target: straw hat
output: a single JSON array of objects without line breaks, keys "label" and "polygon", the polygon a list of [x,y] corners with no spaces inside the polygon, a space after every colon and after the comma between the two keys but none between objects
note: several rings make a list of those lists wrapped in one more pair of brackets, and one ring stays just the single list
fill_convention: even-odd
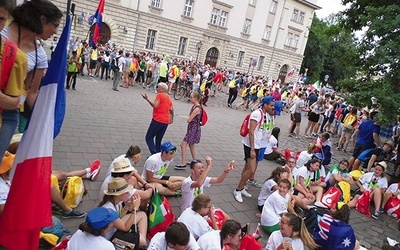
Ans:
[{"label": "straw hat", "polygon": [[114,166],[111,172],[114,173],[120,173],[131,172],[135,170],[131,165],[130,161],[126,158],[122,158],[115,162],[114,162],[113,166]]},{"label": "straw hat", "polygon": [[118,178],[120,177],[116,178],[111,179],[111,180],[108,185],[108,189],[104,190],[104,193],[107,195],[117,196],[123,194],[132,190],[133,186],[128,184],[124,178]]},{"label": "straw hat", "polygon": [[15,156],[15,155],[10,153],[6,151],[6,152],[2,160],[0,167],[0,174],[3,174],[10,170],[14,162]]},{"label": "straw hat", "polygon": [[384,173],[387,168],[387,163],[384,161],[380,161],[382,162],[379,162],[375,165],[378,166],[378,165],[380,166],[384,169],[383,170]]},{"label": "straw hat", "polygon": [[390,146],[392,150],[395,148],[395,144],[392,140],[389,140],[383,144],[386,144]]}]

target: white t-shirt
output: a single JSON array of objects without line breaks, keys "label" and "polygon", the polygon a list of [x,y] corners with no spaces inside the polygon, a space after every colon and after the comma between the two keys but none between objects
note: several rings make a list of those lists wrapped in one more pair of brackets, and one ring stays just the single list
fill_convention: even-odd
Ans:
[{"label": "white t-shirt", "polygon": [[[111,180],[113,177],[110,175],[106,177],[101,186],[99,193],[99,201],[103,201],[102,200],[104,196],[104,190],[106,190],[108,189],[108,185]],[[132,188],[129,192],[129,196],[128,198],[132,197],[136,191],[138,189]]]},{"label": "white t-shirt", "polygon": [[260,193],[258,197],[258,206],[263,206],[267,198],[274,192],[273,187],[277,185],[277,183],[272,179],[270,179],[265,182],[264,183],[261,189]]},{"label": "white t-shirt", "polygon": [[[155,234],[151,240],[149,244],[147,249],[150,250],[173,250],[172,248],[168,247],[165,237],[165,232],[160,232],[156,234]],[[200,249],[199,245],[193,237],[194,236],[190,235],[190,239],[187,250],[196,250]]]},{"label": "white t-shirt", "polygon": [[210,180],[211,182],[211,177],[206,177],[206,178],[202,186],[198,188],[191,188],[191,184],[194,182],[191,177],[190,175],[189,177],[185,178],[182,184],[181,190],[182,192],[182,200],[181,211],[184,211],[186,208],[191,207],[193,201],[195,197],[196,197],[200,194],[204,193],[203,189],[204,185],[206,187],[210,187],[211,185]]},{"label": "white t-shirt", "polygon": [[312,158],[312,154],[310,154],[306,151],[302,151],[299,155],[299,156],[296,162],[296,168],[299,168],[303,166]]},{"label": "white t-shirt", "polygon": [[287,212],[288,204],[288,203],[290,199],[290,194],[286,194],[284,198],[279,194],[279,190],[277,190],[271,194],[267,199],[264,204],[263,210],[261,216],[261,225],[266,226],[272,226],[278,224],[280,220],[280,215],[283,213]]},{"label": "white t-shirt", "polygon": [[[283,237],[280,231],[274,231],[270,236],[267,243],[265,250],[276,250],[281,243],[283,243]],[[304,250],[304,244],[300,238],[294,238],[296,239],[292,239],[292,249],[297,250]]]},{"label": "white t-shirt", "polygon": [[203,235],[199,238],[197,242],[199,246],[202,250],[221,250],[221,243],[220,230],[214,230]]},{"label": "white t-shirt", "polygon": [[387,190],[389,190],[392,194],[396,196],[396,195],[400,195],[400,190],[399,185],[398,183],[394,183],[390,185]]},{"label": "white t-shirt", "polygon": [[10,189],[11,181],[6,181],[2,178],[0,176],[0,205],[2,205],[6,203]]},{"label": "white t-shirt", "polygon": [[78,229],[75,234],[73,234],[67,245],[67,249],[70,250],[92,249],[101,250],[115,250],[115,248],[113,244],[102,236],[95,236],[89,233],[85,232],[82,231]]},{"label": "white t-shirt", "polygon": [[305,166],[304,166],[300,168],[299,167],[298,172],[296,178],[296,183],[299,183],[299,178],[300,176],[304,178],[303,182],[306,187],[310,184],[311,180],[312,172],[308,171],[307,167]]},{"label": "white t-shirt", "polygon": [[326,176],[326,181],[331,180],[331,178],[332,178],[334,174],[338,174],[342,177],[345,178],[351,176],[348,172],[344,172],[339,169],[341,167],[336,167],[332,166],[330,170]]},{"label": "white t-shirt", "polygon": [[142,178],[147,181],[147,175],[146,170],[147,170],[153,173],[153,177],[159,179],[161,179],[167,171],[168,167],[171,162],[172,161],[162,161],[161,156],[161,152],[160,152],[150,156],[146,161],[143,169]]},{"label": "white t-shirt", "polygon": [[272,135],[271,135],[268,141],[264,155],[268,155],[272,153],[274,149],[277,149],[278,147],[278,140]]},{"label": "white t-shirt", "polygon": [[[254,145],[255,149],[265,148],[267,145],[270,134],[274,125],[274,121],[272,117],[268,114],[266,112],[265,115],[261,109],[256,109],[258,110],[253,111],[250,116],[250,120],[255,120],[257,123],[257,125],[254,132]],[[247,136],[243,138],[242,143],[246,146],[251,148],[250,144],[249,135],[245,135]],[[250,127],[250,121],[249,123],[249,129]]]},{"label": "white t-shirt", "polygon": [[[122,206],[122,202],[121,202],[115,206],[110,202],[106,202],[102,207],[104,207],[112,211],[114,211],[118,213],[119,214],[121,214]],[[106,234],[104,237],[108,240],[110,240],[112,236],[117,230],[115,227],[112,227]]]},{"label": "white t-shirt", "polygon": [[[359,180],[364,188],[364,189],[369,190],[370,190],[373,188],[379,187],[380,188],[386,188],[388,187],[388,183],[386,178],[384,177],[376,177],[374,176],[374,172],[370,172],[361,176]],[[376,182],[374,185],[373,181],[375,178]]]},{"label": "white t-shirt", "polygon": [[194,211],[189,207],[189,208],[185,209],[177,220],[178,222],[182,222],[186,225],[190,232],[196,240],[201,236],[206,233],[215,230],[211,227],[210,227],[205,218],[201,216],[201,215]]}]

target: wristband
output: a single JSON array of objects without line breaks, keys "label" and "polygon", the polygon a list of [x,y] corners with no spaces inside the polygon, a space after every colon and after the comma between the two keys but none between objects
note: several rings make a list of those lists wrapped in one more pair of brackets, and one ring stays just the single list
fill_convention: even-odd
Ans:
[{"label": "wristband", "polygon": [[144,182],[143,187],[146,188],[146,185],[149,183],[145,183]]}]

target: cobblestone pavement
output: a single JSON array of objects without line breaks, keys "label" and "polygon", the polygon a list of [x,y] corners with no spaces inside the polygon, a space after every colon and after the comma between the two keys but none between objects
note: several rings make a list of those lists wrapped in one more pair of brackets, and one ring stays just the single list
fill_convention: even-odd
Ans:
[{"label": "cobblestone pavement", "polygon": [[[152,109],[139,93],[147,93],[150,99],[154,99],[155,94],[138,86],[127,89],[119,88],[120,91],[112,91],[112,80],[106,81],[79,75],[76,90],[67,90],[67,111],[63,127],[61,132],[54,142],[54,169],[66,171],[76,170],[86,168],[94,159],[101,159],[102,171],[96,182],[85,181],[88,191],[78,209],[83,211],[87,211],[96,206],[100,186],[103,180],[106,170],[114,158],[125,153],[130,145],[138,145],[142,150],[142,159],[137,170],[141,173],[143,164],[149,153],[144,137],[151,119]],[[209,121],[202,129],[202,136],[201,143],[196,148],[199,159],[204,159],[208,155],[214,159],[209,176],[218,176],[230,161],[235,160],[238,166],[235,170],[231,171],[223,183],[205,189],[205,193],[210,195],[215,206],[221,208],[233,218],[244,224],[249,222],[253,232],[259,220],[256,216],[257,210],[257,199],[260,189],[249,185],[249,191],[254,198],[244,198],[243,204],[235,201],[232,193],[238,183],[243,164],[243,150],[239,129],[246,112],[226,107],[227,94],[219,91],[217,96],[209,99],[207,110],[209,117]],[[350,225],[354,227],[358,239],[369,249],[380,249],[387,236],[399,240],[400,236],[395,219],[383,214],[378,220],[368,218],[352,210]],[[184,100],[174,101],[175,109],[175,116],[174,123],[170,125],[164,137],[164,141],[169,140],[179,148],[180,143],[184,136],[187,125],[186,121],[191,105]],[[296,139],[287,137],[286,132],[289,122],[289,116],[284,114],[276,119],[276,125],[282,129],[279,147],[283,149],[287,147],[293,151],[305,150],[311,139],[302,138]],[[259,182],[263,182],[278,164],[264,160],[259,165],[256,176]],[[181,157],[179,150],[168,171],[167,175],[176,175],[189,176],[189,170],[174,170],[172,166],[179,163]],[[63,220],[64,224],[71,232],[75,232],[79,225],[84,219]],[[181,198],[170,198],[176,215],[180,214]],[[344,158],[349,158],[351,154],[334,151],[333,164]],[[303,132],[306,119],[304,117],[301,129]],[[261,240],[264,246],[267,238]],[[242,100],[238,97],[234,104]]]}]

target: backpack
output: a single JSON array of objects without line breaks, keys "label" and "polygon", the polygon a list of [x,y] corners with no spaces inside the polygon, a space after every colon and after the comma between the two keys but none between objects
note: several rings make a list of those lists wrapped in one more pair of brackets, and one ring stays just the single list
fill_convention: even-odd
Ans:
[{"label": "backpack", "polygon": [[167,75],[171,78],[175,78],[175,67],[171,67],[169,71],[169,75]]},{"label": "backpack", "polygon": [[117,57],[115,58],[114,58],[112,62],[111,67],[113,71],[114,72],[118,72],[120,70],[118,64],[118,62],[121,57]]},{"label": "backpack", "polygon": [[64,200],[67,205],[72,208],[76,208],[81,202],[83,197],[86,192],[86,189],[83,182],[82,178],[77,176],[73,176],[68,178],[67,179],[62,188],[62,189],[61,193]]},{"label": "backpack", "polygon": [[42,232],[48,234],[52,234],[58,237],[58,242],[60,241],[64,234],[64,233],[68,233],[70,232],[66,229],[64,227],[61,221],[57,217],[53,216],[52,217],[52,225],[41,229]]},{"label": "backpack", "polygon": [[230,88],[235,88],[236,86],[236,80],[231,80],[228,86]]},{"label": "backpack", "polygon": [[[244,119],[240,128],[240,135],[243,137],[247,136],[249,132],[249,128],[250,118],[251,113],[249,113]],[[262,120],[261,118],[257,125],[261,124]],[[261,109],[260,112],[262,113]]]},{"label": "backpack", "polygon": [[206,88],[207,80],[204,80],[200,87],[200,91],[203,92],[205,92]]},{"label": "backpack", "polygon": [[[14,64],[18,48],[16,44],[12,43],[9,39],[6,39],[5,42],[4,46],[4,50],[2,54],[2,63],[0,85],[0,91],[5,92],[9,78],[12,69]],[[2,112],[2,108],[0,108],[0,113]]]},{"label": "backpack", "polygon": [[200,121],[200,126],[204,126],[208,121],[208,114],[204,108],[202,106],[202,113]]}]

